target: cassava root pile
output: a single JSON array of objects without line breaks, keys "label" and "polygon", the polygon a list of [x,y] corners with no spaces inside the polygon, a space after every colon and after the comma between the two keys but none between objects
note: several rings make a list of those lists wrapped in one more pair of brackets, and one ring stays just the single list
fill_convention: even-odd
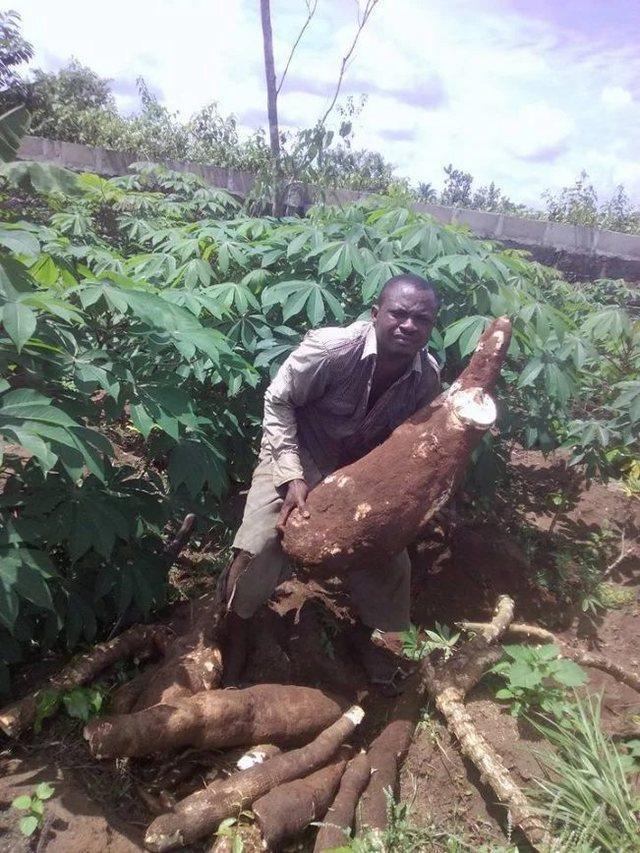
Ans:
[{"label": "cassava root pile", "polygon": [[361,721],[364,715],[361,707],[353,706],[309,744],[296,750],[278,755],[248,770],[234,774],[222,783],[213,783],[202,791],[198,791],[177,804],[173,812],[159,817],[149,826],[145,838],[145,846],[151,851],[163,851],[186,845],[213,831],[222,819],[235,815],[277,786],[306,775],[325,765],[335,754]]},{"label": "cassava root pile", "polygon": [[[409,681],[386,722],[366,750],[352,758],[347,743],[364,714],[357,705],[344,712],[348,702],[313,688],[263,683],[239,690],[220,690],[221,658],[215,635],[219,601],[212,595],[194,604],[198,616],[178,637],[163,628],[136,626],[68,667],[50,685],[62,691],[89,680],[122,656],[160,654],[162,659],[115,693],[111,715],[90,722],[84,732],[94,757],[147,756],[187,747],[200,751],[266,743],[286,747],[307,744],[278,754],[274,747],[260,765],[247,758],[234,772],[181,799],[165,799],[159,805],[166,810],[150,824],[145,841],[147,849],[161,851],[183,846],[213,833],[224,818],[237,818],[242,810],[251,807],[256,819],[249,832],[257,846],[277,846],[315,820],[323,822],[314,847],[315,852],[342,845],[356,823],[358,832],[384,832],[387,819],[386,788],[396,793],[401,766],[411,741],[420,709],[428,697],[434,702],[463,753],[478,769],[482,779],[534,847],[546,846],[547,831],[491,745],[481,736],[465,706],[465,697],[499,655],[498,639],[521,626],[513,625],[513,601],[501,597],[493,621],[473,627],[477,634],[448,662],[435,668],[426,661]],[[289,553],[318,572],[342,571],[383,560],[412,540],[448,498],[462,474],[470,452],[495,419],[495,407],[490,395],[509,344],[510,324],[505,318],[495,321],[484,334],[468,367],[449,390],[398,428],[387,441],[358,462],[325,479],[309,496],[310,522],[293,515],[287,525],[284,544]],[[0,724],[13,736],[33,721],[38,701],[37,693],[0,712]],[[635,687],[639,680],[613,663],[605,670]],[[180,547],[180,536],[166,549],[175,555]],[[534,641],[547,641],[535,636],[536,626],[524,626]],[[215,850],[225,849],[228,839],[219,838]]]}]

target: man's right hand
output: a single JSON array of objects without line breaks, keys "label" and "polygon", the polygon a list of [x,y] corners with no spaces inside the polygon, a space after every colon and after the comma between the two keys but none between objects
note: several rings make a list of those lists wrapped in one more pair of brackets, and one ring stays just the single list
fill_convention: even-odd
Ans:
[{"label": "man's right hand", "polygon": [[286,522],[292,511],[297,508],[305,519],[311,517],[306,506],[306,499],[310,490],[304,479],[296,479],[289,481],[287,491],[276,525],[276,529],[283,535]]}]

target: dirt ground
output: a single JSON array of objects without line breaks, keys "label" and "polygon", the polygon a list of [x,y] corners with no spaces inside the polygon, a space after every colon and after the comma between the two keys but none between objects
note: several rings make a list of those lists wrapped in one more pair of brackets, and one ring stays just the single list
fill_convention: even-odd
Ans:
[{"label": "dirt ground", "polygon": [[[453,627],[458,620],[481,620],[491,613],[499,594],[508,593],[516,602],[516,619],[532,621],[555,630],[567,642],[598,651],[634,670],[640,667],[640,500],[626,497],[616,485],[595,484],[586,489],[578,474],[567,469],[562,458],[543,459],[539,454],[519,451],[512,456],[509,494],[498,494],[485,522],[475,511],[473,524],[464,505],[424,542],[417,545],[413,557],[413,623],[431,628],[436,620]],[[144,829],[154,815],[144,794],[158,772],[159,764],[140,761],[94,762],[86,749],[77,722],[60,716],[17,744],[0,743],[0,853],[46,850],[50,853],[129,853],[140,849]],[[426,707],[401,774],[401,797],[410,804],[411,820],[463,836],[474,847],[506,844],[501,812],[471,766],[462,760],[455,744],[435,714]],[[330,622],[312,611],[295,625],[292,618],[265,613],[257,629],[256,646],[262,653],[253,657],[249,679],[355,687],[367,710],[367,723],[361,735],[364,739],[382,724],[391,707],[391,700],[367,693],[362,671],[351,661],[343,636],[332,632]],[[540,773],[535,750],[543,746],[535,734],[492,699],[492,689],[483,683],[469,696],[468,707],[476,724],[526,789]],[[569,599],[568,592],[578,572],[581,543],[605,538],[613,563],[620,551],[623,530],[625,553],[610,578],[613,597],[623,604],[589,619]],[[639,695],[602,673],[590,670],[588,689],[603,694],[603,723],[612,732],[640,710]],[[16,828],[20,815],[9,806],[14,797],[30,792],[40,780],[54,784],[55,796],[45,804],[46,824],[38,840],[26,841]],[[210,754],[197,766],[191,785],[201,785],[226,758]],[[163,774],[171,762],[177,765],[201,760],[188,754],[178,760],[162,756]],[[30,680],[46,680],[46,666],[32,668]],[[548,496],[562,493],[561,512]],[[562,555],[563,586],[555,583]],[[198,582],[206,578],[206,568],[198,562]],[[177,571],[182,580],[188,572],[188,560]],[[310,641],[321,634],[323,646]]]}]

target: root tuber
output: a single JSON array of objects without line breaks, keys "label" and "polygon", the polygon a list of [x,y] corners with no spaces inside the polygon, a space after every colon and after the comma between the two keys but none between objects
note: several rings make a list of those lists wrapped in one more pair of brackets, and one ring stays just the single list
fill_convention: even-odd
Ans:
[{"label": "root tuber", "polygon": [[45,691],[56,691],[65,692],[93,680],[100,672],[122,659],[138,655],[152,655],[156,650],[163,651],[172,632],[164,626],[135,625],[110,641],[94,646],[90,652],[77,658],[50,679],[46,687],[31,694],[0,710],[0,727],[9,736],[16,737],[25,729],[32,726],[36,717],[40,698]]},{"label": "root tuber", "polygon": [[97,718],[84,728],[84,735],[95,758],[106,758],[147,755],[187,746],[209,749],[265,743],[289,744],[313,735],[335,721],[343,711],[343,703],[319,690],[306,687],[260,684],[245,689],[202,692],[171,705],[159,705],[128,715]]},{"label": "root tuber", "polygon": [[379,735],[372,742],[367,755],[371,769],[370,779],[361,797],[356,819],[359,834],[365,827],[382,830],[386,827],[388,815],[386,790],[390,790],[395,797],[397,793],[399,773],[413,736],[421,707],[424,702],[424,685],[417,676],[413,676],[402,695],[398,698],[392,711],[390,720]]},{"label": "root tuber", "polygon": [[356,808],[359,800],[370,779],[371,771],[371,764],[368,756],[365,752],[361,752],[350,761],[340,781],[339,789],[331,806],[326,814],[318,832],[314,847],[314,853],[344,846],[348,839],[354,822]]},{"label": "root tuber", "polygon": [[[510,341],[511,327],[508,319],[502,318],[493,322],[481,339],[469,365],[450,389],[399,426],[388,439],[362,458],[325,478],[308,496],[309,520],[294,510],[286,525],[282,547],[289,555],[314,571],[337,574],[366,565],[379,567],[408,544],[448,499],[463,474],[470,454],[496,418],[495,404],[489,395],[498,375]],[[394,477],[382,479],[379,472],[393,470]]]},{"label": "root tuber", "polygon": [[326,814],[338,786],[351,751],[343,746],[328,764],[309,775],[276,787],[254,802],[252,809],[255,816],[267,849],[278,849],[282,842],[300,833],[314,821],[322,819]]},{"label": "root tuber", "polygon": [[[151,851],[164,851],[189,844],[214,830],[217,824],[226,817],[234,816],[273,788],[286,782],[309,774],[326,763],[353,732],[364,716],[361,708],[354,706],[306,746],[272,758],[248,770],[233,775],[223,782],[213,783],[204,790],[196,792],[177,804],[174,811],[159,817],[149,826],[145,838],[145,846]],[[296,711],[286,707],[286,713],[290,716],[296,716]],[[277,702],[272,700],[272,712],[277,713]],[[237,694],[247,691],[232,691]]]}]

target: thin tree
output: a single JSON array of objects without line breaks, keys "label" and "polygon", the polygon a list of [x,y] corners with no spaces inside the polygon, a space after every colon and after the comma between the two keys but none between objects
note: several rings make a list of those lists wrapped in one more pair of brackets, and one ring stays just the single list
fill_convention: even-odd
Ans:
[{"label": "thin tree", "polygon": [[[307,16],[292,46],[279,84],[276,80],[270,8],[270,0],[260,0],[262,33],[267,93],[267,106],[273,175],[272,206],[272,215],[281,216],[284,212],[284,195],[279,124],[278,119],[278,96],[281,90],[294,54],[317,9],[318,0],[305,0],[307,8]],[[324,114],[317,124],[318,129],[323,127],[334,107],[338,98],[347,66],[353,54],[359,38],[379,0],[366,0],[364,8],[358,15],[358,26],[350,47],[343,57],[338,79],[330,103]]]}]

